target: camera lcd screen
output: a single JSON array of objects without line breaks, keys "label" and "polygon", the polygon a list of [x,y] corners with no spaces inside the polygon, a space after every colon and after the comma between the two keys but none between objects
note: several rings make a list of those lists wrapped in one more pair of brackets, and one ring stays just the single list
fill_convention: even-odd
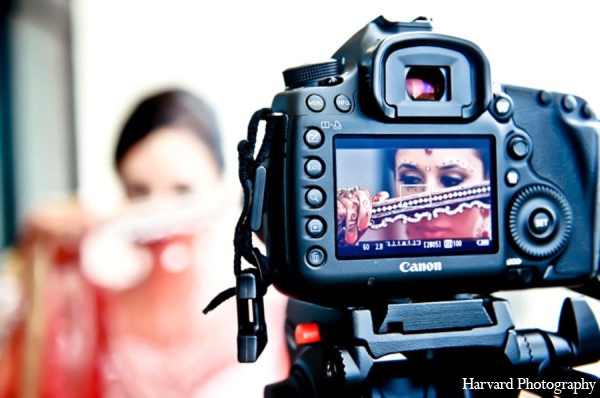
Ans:
[{"label": "camera lcd screen", "polygon": [[492,253],[497,251],[495,188],[495,165],[493,136],[453,136],[387,136],[336,136],[334,140],[335,164],[337,257],[345,259],[396,257],[441,256],[480,253]]}]

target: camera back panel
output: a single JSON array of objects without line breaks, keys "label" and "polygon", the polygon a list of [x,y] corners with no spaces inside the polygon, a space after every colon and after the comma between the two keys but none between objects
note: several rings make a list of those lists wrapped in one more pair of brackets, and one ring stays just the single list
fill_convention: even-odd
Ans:
[{"label": "camera back panel", "polygon": [[[268,163],[265,220],[268,256],[275,270],[275,285],[287,294],[313,303],[348,305],[408,297],[496,291],[502,289],[581,284],[596,274],[597,258],[598,123],[585,101],[577,97],[526,88],[499,86],[492,92],[487,61],[482,52],[469,42],[427,32],[393,32],[376,20],[358,33],[333,56],[345,61],[335,73],[314,74],[274,98],[272,121],[276,127]],[[389,192],[392,200],[373,202],[369,229],[353,244],[340,241],[345,232],[339,222],[340,197],[368,189],[372,198],[379,189]],[[467,217],[479,217],[477,232],[460,235],[455,229],[468,226]],[[424,175],[437,175],[438,190],[423,182]]]}]

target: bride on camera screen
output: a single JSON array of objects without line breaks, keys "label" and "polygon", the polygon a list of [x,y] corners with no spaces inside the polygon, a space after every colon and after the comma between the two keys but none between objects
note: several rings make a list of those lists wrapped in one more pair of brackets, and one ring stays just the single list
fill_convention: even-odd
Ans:
[{"label": "bride on camera screen", "polygon": [[389,166],[394,180],[391,186],[394,192],[393,198],[387,191],[381,191],[372,196],[370,189],[357,187],[339,189],[337,197],[337,223],[338,241],[340,245],[354,245],[361,241],[402,240],[431,240],[450,239],[491,238],[489,193],[490,158],[489,149],[479,148],[403,148],[391,150],[377,150],[385,153],[383,157]]}]

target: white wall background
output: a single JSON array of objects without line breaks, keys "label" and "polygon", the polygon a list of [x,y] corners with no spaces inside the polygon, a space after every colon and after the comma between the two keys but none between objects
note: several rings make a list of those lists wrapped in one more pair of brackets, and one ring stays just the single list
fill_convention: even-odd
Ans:
[{"label": "white wall background", "polygon": [[237,141],[244,136],[247,122],[254,110],[270,105],[273,95],[284,88],[281,73],[285,68],[328,59],[347,38],[377,16],[383,15],[392,20],[410,20],[422,14],[433,18],[435,31],[468,39],[479,45],[490,59],[493,81],[548,89],[581,95],[600,110],[600,59],[596,45],[600,34],[600,25],[592,9],[593,1],[572,0],[568,2],[509,0],[499,2],[469,1],[349,1],[327,0],[280,1],[262,0],[246,1],[152,0],[74,0],[77,121],[81,190],[82,197],[99,206],[114,203],[119,194],[111,163],[112,152],[117,133],[132,104],[149,91],[172,85],[184,86],[204,95],[217,109],[227,139],[231,175],[235,175],[235,149]]},{"label": "white wall background", "polygon": [[[493,81],[572,93],[586,98],[596,110],[600,110],[600,58],[597,44],[600,37],[600,22],[596,11],[597,3],[591,0],[551,1],[512,0],[496,1],[344,1],[322,0],[285,1],[115,0],[74,0],[77,120],[80,188],[81,196],[96,207],[110,206],[117,202],[120,194],[111,163],[116,134],[132,104],[149,91],[174,85],[187,87],[206,97],[217,109],[226,138],[230,175],[235,177],[235,149],[237,141],[244,137],[248,119],[254,110],[270,105],[273,95],[283,89],[282,70],[288,67],[328,59],[344,41],[370,21],[381,14],[392,20],[410,20],[422,14],[433,18],[435,31],[469,39],[481,47],[490,60]],[[563,291],[549,291],[535,296],[535,301],[542,305],[531,310],[514,303],[518,327],[555,328]]]}]

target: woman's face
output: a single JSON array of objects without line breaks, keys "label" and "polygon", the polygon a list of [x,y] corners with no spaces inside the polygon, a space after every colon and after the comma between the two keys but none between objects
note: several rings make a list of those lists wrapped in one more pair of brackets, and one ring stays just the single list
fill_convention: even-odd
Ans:
[{"label": "woman's face", "polygon": [[163,198],[186,194],[194,194],[201,198],[209,199],[221,182],[219,171],[213,156],[205,145],[190,131],[185,128],[177,127],[164,127],[151,132],[148,136],[131,148],[122,161],[119,168],[121,179],[127,196],[130,200]]},{"label": "woman's face", "polygon": [[[128,151],[119,165],[119,174],[128,199],[139,204],[125,207],[118,220],[122,222],[120,233],[115,234],[112,228],[100,228],[91,233],[85,242],[83,268],[86,275],[93,283],[111,290],[129,290],[145,282],[159,280],[165,273],[187,277],[183,271],[191,269],[197,255],[196,245],[200,238],[203,219],[189,221],[181,217],[182,206],[198,205],[199,209],[220,203],[223,184],[214,158],[206,146],[190,131],[180,128],[169,127],[155,130]],[[185,194],[193,195],[192,202],[183,197],[179,200],[168,200]],[[117,260],[109,262],[112,267],[106,267],[106,255]],[[184,212],[186,217],[197,217],[196,212]],[[156,218],[160,211],[169,216]],[[179,229],[173,234],[174,225]],[[124,231],[131,234],[123,236]]]},{"label": "woman's face", "polygon": [[[171,273],[177,273],[190,268],[196,255],[195,248],[200,236],[207,236],[199,233],[205,225],[206,218],[190,223],[190,219],[182,219],[178,212],[184,206],[191,212],[185,217],[197,217],[193,210],[212,209],[222,202],[224,185],[214,157],[209,151],[208,147],[195,136],[193,132],[181,127],[165,127],[153,131],[129,150],[121,161],[119,172],[127,197],[132,202],[152,203],[159,206],[127,208],[135,216],[142,217],[154,215],[159,211],[170,215],[164,219],[154,219],[158,224],[151,230],[155,237],[143,239],[134,253],[144,265],[144,269],[165,270]],[[184,200],[180,202],[169,200],[182,195],[192,195],[193,201]],[[144,231],[137,231],[132,238],[136,243],[140,233],[144,236]],[[169,232],[174,222],[179,229],[177,233]],[[161,226],[162,220],[166,223]]]},{"label": "woman's face", "polygon": [[[395,155],[396,196],[406,196],[423,192],[433,193],[444,189],[466,185],[475,185],[483,183],[486,179],[483,162],[475,149],[399,149]],[[489,211],[474,207],[452,216],[442,214],[430,221],[424,220],[414,224],[407,224],[407,234],[410,239],[472,238],[481,233],[476,229],[481,226],[483,219],[488,217]]]}]

